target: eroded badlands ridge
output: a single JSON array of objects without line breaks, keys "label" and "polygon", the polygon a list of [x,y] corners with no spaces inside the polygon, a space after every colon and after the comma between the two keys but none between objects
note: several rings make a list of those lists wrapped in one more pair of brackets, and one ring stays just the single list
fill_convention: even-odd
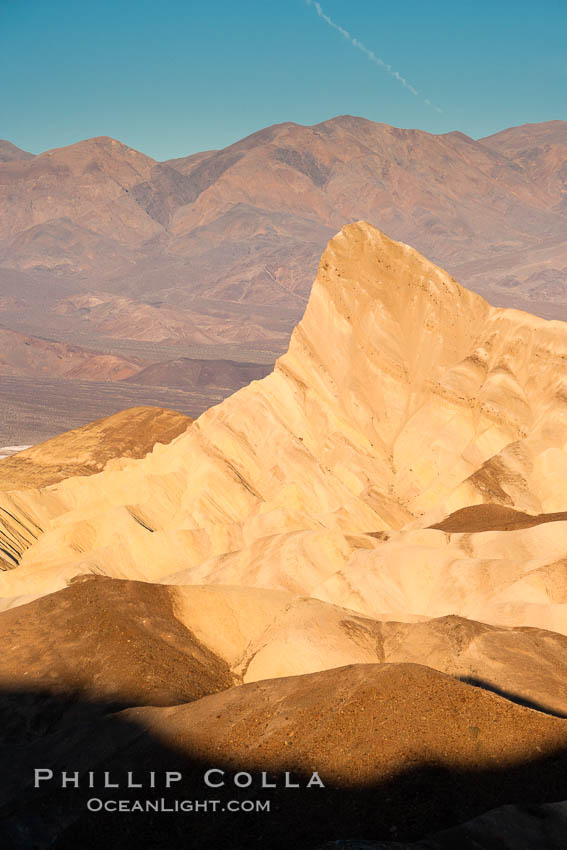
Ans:
[{"label": "eroded badlands ridge", "polygon": [[[0,710],[6,764],[15,766],[0,784],[0,806],[14,848],[133,847],[210,846],[308,848],[335,838],[414,840],[437,829],[466,840],[465,821],[494,809],[470,829],[491,839],[499,818],[508,824],[507,804],[553,803],[565,797],[567,618],[566,558],[567,326],[513,311],[495,309],[411,249],[362,222],[346,226],[328,245],[306,311],[274,373],[252,383],[193,422],[169,411],[139,408],[69,433],[0,462],[1,607]],[[163,822],[163,815],[100,818],[87,811],[84,791],[30,786],[38,763],[55,772],[179,770],[187,782],[181,796],[203,799],[203,770],[266,772],[276,779],[271,816],[210,812],[188,833],[186,813]],[[316,769],[328,787],[313,798],[285,788],[286,771],[304,779]],[[218,794],[257,799],[267,792],[229,787]]]},{"label": "eroded badlands ridge", "polygon": [[304,317],[271,375],[249,385],[201,416],[191,429],[167,446],[159,446],[147,457],[84,479],[70,479],[37,492],[5,492],[0,500],[17,542],[19,566],[2,576],[3,597],[51,592],[73,575],[95,570],[111,576],[181,583],[213,583],[263,586],[314,596],[370,614],[441,616],[454,613],[491,622],[566,630],[562,519],[507,533],[450,534],[431,527],[455,510],[481,503],[507,506],[533,515],[564,510],[567,463],[567,326],[519,312],[494,308],[409,247],[393,241],[367,223],[349,224],[327,245]]}]

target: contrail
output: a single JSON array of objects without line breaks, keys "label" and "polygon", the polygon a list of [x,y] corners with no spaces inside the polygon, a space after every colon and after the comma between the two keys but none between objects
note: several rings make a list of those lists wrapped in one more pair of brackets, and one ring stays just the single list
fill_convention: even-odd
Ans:
[{"label": "contrail", "polygon": [[[324,22],[337,31],[352,45],[365,54],[369,60],[386,71],[391,76],[399,82],[412,93],[416,98],[421,94],[397,71],[392,68],[392,66],[384,61],[357,39],[325,13],[319,2],[312,2],[312,0],[306,0],[308,6],[313,6],[317,14]],[[424,103],[442,114],[442,110],[438,107],[433,105],[429,99],[425,98]]]}]

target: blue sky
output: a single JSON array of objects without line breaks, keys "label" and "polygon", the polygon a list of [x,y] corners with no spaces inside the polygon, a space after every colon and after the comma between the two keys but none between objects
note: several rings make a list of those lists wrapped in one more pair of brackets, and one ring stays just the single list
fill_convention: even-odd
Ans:
[{"label": "blue sky", "polygon": [[[213,3],[171,0],[0,0],[0,136],[35,153],[97,135],[109,135],[159,159],[222,147],[264,126],[288,120],[309,125],[346,112],[402,127],[416,127],[436,133],[457,129],[477,138],[516,124],[567,118],[567,9],[565,1],[449,0],[381,2],[374,0],[321,0],[320,11],[351,35],[350,41],[317,13],[316,4],[300,0],[272,2],[218,0]],[[353,37],[407,81],[407,86],[351,42]]]}]

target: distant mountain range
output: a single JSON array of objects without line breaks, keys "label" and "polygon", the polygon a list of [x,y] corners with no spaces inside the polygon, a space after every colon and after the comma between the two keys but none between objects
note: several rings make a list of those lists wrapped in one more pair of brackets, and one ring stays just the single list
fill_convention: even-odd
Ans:
[{"label": "distant mountain range", "polygon": [[[249,354],[233,357],[251,361],[250,349],[278,354],[285,349],[291,328],[301,317],[325,242],[348,221],[366,219],[394,238],[412,244],[464,283],[499,305],[519,307],[544,316],[567,319],[567,122],[555,121],[512,128],[478,141],[457,132],[440,135],[396,128],[355,117],[343,116],[309,127],[288,122],[268,127],[220,151],[209,151],[161,163],[109,137],[94,138],[35,156],[0,141],[0,326],[33,337],[42,337],[129,359],[135,356],[148,363],[186,356],[191,345],[206,349],[194,355],[215,360],[213,348],[245,346]],[[135,340],[136,350],[124,351],[124,340]],[[162,347],[159,358],[152,353],[156,345]]]}]

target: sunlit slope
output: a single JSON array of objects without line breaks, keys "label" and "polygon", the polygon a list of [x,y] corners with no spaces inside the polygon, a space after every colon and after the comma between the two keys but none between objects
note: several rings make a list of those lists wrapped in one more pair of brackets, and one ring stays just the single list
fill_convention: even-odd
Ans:
[{"label": "sunlit slope", "polygon": [[[304,317],[271,375],[249,385],[200,417],[192,427],[168,446],[158,446],[143,460],[126,462],[85,479],[70,479],[41,491],[2,493],[1,501],[19,564],[2,578],[1,594],[7,597],[49,592],[80,572],[93,571],[119,577],[191,583],[229,583],[278,588],[325,599],[376,615],[385,611],[440,616],[472,605],[450,565],[466,556],[468,543],[438,530],[419,531],[459,508],[482,503],[501,504],[532,514],[563,510],[566,501],[567,441],[567,326],[511,310],[495,309],[405,244],[394,242],[365,222],[348,225],[327,245]],[[517,581],[527,570],[557,561],[563,553],[563,522],[548,523],[543,546],[539,526],[506,536],[497,555]],[[404,572],[414,568],[424,589],[418,593],[413,576],[402,593],[386,592],[383,579],[384,559],[395,565],[398,585]],[[406,545],[413,551],[444,552],[442,560],[434,554],[425,579],[419,558],[407,558]],[[480,606],[485,604],[484,557],[468,554],[477,565]],[[351,578],[358,569],[364,571],[364,583]],[[466,615],[487,619],[476,609]]]},{"label": "sunlit slope", "polygon": [[90,475],[102,471],[110,460],[125,458],[143,458],[158,442],[166,444],[188,428],[192,421],[189,417],[175,411],[154,407],[137,407],[128,409],[72,430],[26,449],[0,462],[0,490],[35,489],[48,486],[70,477]]}]

